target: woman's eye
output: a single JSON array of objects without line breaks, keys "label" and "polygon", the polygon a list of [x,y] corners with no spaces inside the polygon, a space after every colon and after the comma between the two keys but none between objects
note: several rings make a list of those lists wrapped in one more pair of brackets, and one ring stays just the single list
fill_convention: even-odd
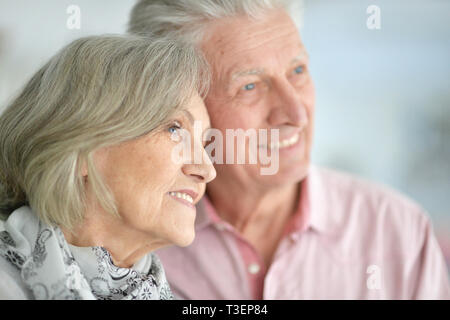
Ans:
[{"label": "woman's eye", "polygon": [[304,66],[299,66],[295,68],[294,71],[295,74],[299,74],[303,73],[304,69]]},{"label": "woman's eye", "polygon": [[246,91],[249,91],[254,89],[255,88],[255,84],[253,83],[251,83],[246,85],[242,88]]},{"label": "woman's eye", "polygon": [[171,139],[175,141],[179,141],[180,137],[181,124],[178,122],[174,122],[173,125],[172,123],[168,129],[168,131],[171,135]]},{"label": "woman's eye", "polygon": [[172,126],[168,129],[169,131],[169,133],[173,134],[177,133],[180,128],[181,127],[176,126]]}]

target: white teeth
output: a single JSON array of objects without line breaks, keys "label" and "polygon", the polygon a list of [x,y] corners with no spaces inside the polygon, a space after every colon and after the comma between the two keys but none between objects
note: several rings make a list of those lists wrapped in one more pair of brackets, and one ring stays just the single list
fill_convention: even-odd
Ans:
[{"label": "white teeth", "polygon": [[272,143],[270,147],[271,147],[271,149],[283,148],[288,147],[293,145],[299,140],[300,134],[298,133],[291,137],[292,138],[287,139],[277,142]]},{"label": "white teeth", "polygon": [[169,192],[170,195],[183,199],[191,203],[192,205],[194,201],[193,198],[191,196],[185,193],[175,192]]}]

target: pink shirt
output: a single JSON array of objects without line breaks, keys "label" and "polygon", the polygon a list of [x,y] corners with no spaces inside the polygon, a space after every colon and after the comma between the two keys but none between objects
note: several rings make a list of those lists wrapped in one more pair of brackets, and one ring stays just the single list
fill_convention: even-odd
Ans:
[{"label": "pink shirt", "polygon": [[394,191],[356,178],[346,174],[311,166],[308,176],[302,182],[299,206],[292,218],[269,266],[265,266],[262,258],[256,251],[230,224],[221,220],[206,197],[198,204],[196,224],[196,239],[187,248],[171,247],[158,251],[174,294],[180,299],[450,299],[450,289],[445,261],[432,230],[431,222],[422,209],[410,200]]}]

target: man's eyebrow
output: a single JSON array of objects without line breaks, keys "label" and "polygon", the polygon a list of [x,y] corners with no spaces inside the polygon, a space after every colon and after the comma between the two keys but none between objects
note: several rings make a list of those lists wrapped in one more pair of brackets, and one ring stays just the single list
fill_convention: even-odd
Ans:
[{"label": "man's eyebrow", "polygon": [[[236,72],[231,75],[231,81],[235,81],[238,78],[251,75],[260,75],[264,73],[265,72],[264,68],[253,68],[255,69],[250,69]],[[309,58],[309,56],[306,52],[302,51],[302,52],[292,59],[290,64],[294,64]]]},{"label": "man's eyebrow", "polygon": [[293,64],[299,62],[304,61],[304,60],[309,58],[309,55],[305,52],[301,52],[300,54],[295,57],[291,60],[291,64]]},{"label": "man's eyebrow", "polygon": [[233,81],[240,77],[252,75],[259,75],[265,72],[263,68],[258,68],[256,69],[251,69],[240,71],[233,73],[231,77],[231,81]]}]

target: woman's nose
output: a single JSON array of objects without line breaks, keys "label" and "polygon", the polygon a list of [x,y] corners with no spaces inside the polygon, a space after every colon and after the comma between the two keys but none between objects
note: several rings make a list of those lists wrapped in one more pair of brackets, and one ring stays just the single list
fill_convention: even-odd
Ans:
[{"label": "woman's nose", "polygon": [[213,180],[216,176],[216,171],[212,163],[210,158],[204,149],[202,151],[202,158],[200,163],[190,162],[192,163],[184,164],[183,168],[183,172],[187,175],[194,178],[200,182],[207,183]]}]

